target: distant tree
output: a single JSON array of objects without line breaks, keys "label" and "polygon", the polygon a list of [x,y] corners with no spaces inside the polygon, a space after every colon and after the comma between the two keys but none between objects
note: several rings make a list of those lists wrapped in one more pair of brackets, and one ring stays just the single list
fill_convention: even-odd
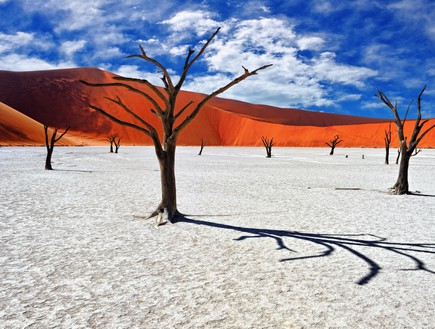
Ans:
[{"label": "distant tree", "polygon": [[398,131],[398,135],[400,144],[400,149],[401,157],[398,177],[395,184],[391,188],[394,194],[409,194],[408,172],[410,159],[421,141],[428,132],[435,128],[435,124],[433,124],[423,131],[422,130],[424,126],[429,120],[427,119],[422,121],[421,114],[421,99],[426,87],[425,85],[419,95],[417,101],[417,118],[415,121],[413,132],[410,139],[404,133],[404,128],[409,110],[413,102],[411,101],[407,109],[403,120],[399,117],[397,106],[397,100],[394,105],[393,105],[385,94],[378,89],[377,90],[377,96],[393,113]]},{"label": "distant tree", "polygon": [[201,138],[200,150],[198,154],[198,155],[202,155],[202,152],[205,145],[204,141],[205,140]]},{"label": "distant tree", "polygon": [[118,151],[120,147],[121,136],[120,138],[119,136],[117,140],[115,137],[114,141],[115,149],[115,153],[118,153]]},{"label": "distant tree", "polygon": [[45,141],[47,152],[45,165],[45,169],[48,170],[53,170],[51,162],[53,152],[55,144],[56,143],[66,134],[69,129],[69,127],[58,137],[56,138],[58,131],[59,128],[54,128],[50,139],[48,129],[49,129],[48,125],[44,125]]},{"label": "distant tree", "polygon": [[[200,57],[220,30],[219,27],[202,46],[198,53],[192,58],[195,51],[189,48],[178,82],[174,84],[166,68],[157,60],[148,56],[140,45],[140,54],[128,56],[128,58],[139,58],[156,66],[163,75],[162,79],[164,86],[163,92],[147,80],[123,77],[113,77],[118,81],[111,83],[92,83],[80,81],[91,87],[108,87],[112,86],[125,88],[132,92],[142,96],[151,103],[153,107],[150,111],[160,119],[163,129],[163,136],[160,137],[155,127],[131,109],[118,96],[107,99],[117,105],[139,123],[134,123],[122,120],[102,109],[92,105],[90,107],[115,122],[141,131],[152,139],[160,168],[161,178],[162,198],[157,208],[149,217],[153,217],[159,214],[162,210],[167,220],[172,221],[177,217],[181,215],[177,208],[175,171],[174,169],[177,140],[181,132],[198,114],[207,102],[259,71],[270,67],[272,64],[262,66],[252,71],[243,67],[244,73],[220,88],[207,95],[196,105],[191,101],[184,105],[176,112],[177,98],[189,71],[192,66]],[[140,89],[126,82],[138,83],[147,86],[147,90]],[[189,114],[183,117],[182,116],[189,107],[191,109]]]},{"label": "distant tree", "polygon": [[262,137],[261,136],[262,140],[264,146],[266,150],[266,156],[267,158],[271,158],[272,154],[272,146],[274,145],[273,138],[269,139],[267,137],[263,136]]},{"label": "distant tree", "polygon": [[331,147],[330,155],[333,155],[334,153],[335,148],[338,144],[342,142],[344,140],[340,140],[340,138],[338,134],[336,135],[335,135],[333,139],[328,143],[329,142],[324,142],[330,147]]},{"label": "distant tree", "polygon": [[107,137],[108,142],[109,140],[110,146],[110,153],[113,153],[114,152],[114,148],[113,147],[115,143],[115,140],[117,136],[117,134],[112,134]]},{"label": "distant tree", "polygon": [[399,164],[399,161],[401,153],[400,148],[397,150],[396,164]]},{"label": "distant tree", "polygon": [[386,130],[384,131],[385,135],[384,138],[386,155],[385,156],[385,164],[389,165],[389,151],[391,140],[392,135],[391,130],[391,121],[389,124],[388,130]]}]

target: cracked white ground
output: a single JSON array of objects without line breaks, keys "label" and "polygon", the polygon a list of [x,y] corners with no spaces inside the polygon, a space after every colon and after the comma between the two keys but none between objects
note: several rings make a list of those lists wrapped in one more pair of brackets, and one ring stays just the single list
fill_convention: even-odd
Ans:
[{"label": "cracked white ground", "polygon": [[335,156],[329,156],[329,148],[273,148],[271,160],[266,158],[264,148],[205,147],[202,156],[197,155],[199,147],[178,147],[176,169],[179,210],[187,216],[182,221],[155,228],[152,220],[134,219],[155,210],[161,196],[158,166],[152,147],[121,147],[118,154],[110,154],[108,147],[56,147],[53,156],[53,171],[44,171],[45,147],[0,148],[1,187],[0,198],[0,328],[373,328],[432,328],[435,320],[435,150],[425,149],[411,160],[409,175],[410,188],[423,196],[397,196],[386,193],[397,177],[398,166],[394,164],[395,150],[391,152],[390,165],[384,165],[384,149],[337,148]]}]

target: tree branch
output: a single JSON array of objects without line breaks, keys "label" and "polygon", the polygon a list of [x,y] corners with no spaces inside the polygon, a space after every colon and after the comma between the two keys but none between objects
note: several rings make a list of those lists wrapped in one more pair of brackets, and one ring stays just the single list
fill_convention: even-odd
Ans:
[{"label": "tree branch", "polygon": [[118,123],[118,124],[130,127],[143,132],[149,136],[152,137],[151,135],[152,135],[150,131],[135,124],[121,120],[113,116],[107,112],[102,109],[92,105],[89,105],[90,107],[91,108],[98,112],[102,114],[114,122]]},{"label": "tree branch", "polygon": [[410,143],[414,143],[416,140],[420,131],[425,123],[427,122],[427,120],[425,121],[420,125],[421,117],[421,101],[422,95],[426,88],[426,84],[421,91],[418,97],[417,102],[417,118],[415,124],[413,133],[411,139]]},{"label": "tree branch", "polygon": [[130,78],[118,76],[119,77],[113,77],[113,79],[118,80],[124,81],[137,82],[143,84],[144,84],[150,88],[160,99],[164,101],[166,106],[170,105],[168,100],[160,91],[157,87],[152,84],[147,80],[144,79]]},{"label": "tree branch", "polygon": [[119,124],[122,125],[130,127],[140,131],[152,138],[155,147],[156,153],[156,154],[160,159],[163,155],[163,151],[160,140],[159,141],[158,135],[154,134],[150,131],[146,129],[132,123],[128,122],[118,119],[105,111],[104,110],[92,105],[89,105],[91,108],[105,116],[114,122]]},{"label": "tree branch", "polygon": [[145,92],[142,91],[127,84],[123,83],[90,83],[86,81],[82,80],[78,80],[82,83],[88,86],[93,87],[113,87],[111,86],[122,87],[127,89],[130,91],[141,95],[150,101],[155,107],[160,114],[163,115],[163,111],[157,102],[149,95]]},{"label": "tree branch", "polygon": [[194,51],[189,48],[189,52],[186,59],[182,74],[181,73],[180,79],[175,87],[175,88],[178,92],[181,88],[184,82],[188,72],[190,68],[203,53],[210,43],[214,38],[216,36],[220,29],[220,27],[219,26],[215,32],[214,32],[203,46],[196,56],[189,62],[189,60]]},{"label": "tree branch", "polygon": [[174,120],[176,120],[193,102],[194,101],[191,101],[183,107],[174,117]]},{"label": "tree branch", "polygon": [[[404,126],[406,122],[408,113],[414,101],[414,99],[412,99],[409,105],[408,104],[407,110],[405,114],[404,118],[402,122],[402,126]],[[397,109],[397,104],[396,107]]]},{"label": "tree branch", "polygon": [[[54,141],[55,143],[59,141],[68,131],[70,128],[71,127],[67,127],[65,131],[56,139],[54,139]],[[57,131],[59,129],[56,129],[56,133]]]},{"label": "tree branch", "polygon": [[220,88],[205,97],[196,107],[191,114],[186,117],[183,122],[174,129],[173,134],[175,139],[181,131],[183,129],[193,120],[205,104],[211,99],[222,93],[237,84],[249,77],[249,76],[256,75],[258,71],[263,70],[273,65],[274,64],[269,64],[261,67],[251,72],[247,70],[241,75],[223,87]]},{"label": "tree branch", "polygon": [[165,67],[160,63],[156,60],[148,56],[145,51],[141,45],[139,45],[141,51],[141,55],[134,55],[126,56],[126,58],[134,58],[136,57],[141,58],[153,64],[159,68],[162,72],[164,76],[167,81],[168,89],[172,91],[174,88],[174,86],[170,77]]},{"label": "tree branch", "polygon": [[[424,131],[416,141],[415,144],[417,146],[426,134],[430,131],[435,128],[435,124],[433,124],[433,125],[429,127],[426,131]],[[425,123],[428,121],[426,120],[424,123]],[[423,125],[422,123],[421,128]]]},{"label": "tree branch", "polygon": [[386,95],[381,91],[377,88],[376,88],[378,93],[377,97],[386,105],[388,106],[393,113],[395,119],[395,123],[398,129],[398,133],[400,142],[402,143],[405,139],[403,131],[403,124],[399,116],[397,109],[397,102],[395,107],[394,107]]},{"label": "tree branch", "polygon": [[113,102],[118,105],[126,111],[126,112],[139,121],[150,131],[150,133],[155,135],[158,136],[157,130],[150,124],[146,121],[144,120],[126,106],[118,96],[116,100],[108,97],[104,97],[107,99]]}]

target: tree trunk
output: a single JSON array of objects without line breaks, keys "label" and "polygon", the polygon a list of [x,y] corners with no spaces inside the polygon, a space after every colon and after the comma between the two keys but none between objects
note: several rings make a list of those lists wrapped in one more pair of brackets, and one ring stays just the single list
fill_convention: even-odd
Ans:
[{"label": "tree trunk", "polygon": [[271,158],[272,154],[271,153],[272,148],[268,146],[266,148],[267,157],[266,155],[267,158]]},{"label": "tree trunk", "polygon": [[176,192],[175,165],[175,153],[176,147],[175,143],[167,143],[166,146],[166,150],[163,151],[163,155],[158,157],[160,166],[161,179],[162,191],[162,199],[156,211],[158,212],[163,209],[166,210],[167,217],[166,220],[172,221],[179,213],[177,209]]},{"label": "tree trunk", "polygon": [[393,189],[394,194],[405,194],[409,193],[408,174],[409,163],[411,155],[407,151],[406,149],[402,149],[401,152],[401,157],[400,161],[399,172],[397,180],[392,189]]},{"label": "tree trunk", "polygon": [[389,148],[390,147],[386,146],[385,151],[386,151],[385,160],[385,164],[388,165],[389,163]]},{"label": "tree trunk", "polygon": [[199,151],[198,155],[202,155],[202,153],[204,146],[204,141],[205,140],[201,139],[200,151]]},{"label": "tree trunk", "polygon": [[53,148],[51,147],[47,147],[47,153],[45,165],[45,169],[48,170],[53,170],[51,163],[51,160],[53,152]]},{"label": "tree trunk", "polygon": [[399,164],[399,161],[401,153],[400,149],[398,149],[398,153],[396,159],[396,164]]},{"label": "tree trunk", "polygon": [[331,155],[335,154],[334,153],[335,145],[331,146],[330,156]]}]

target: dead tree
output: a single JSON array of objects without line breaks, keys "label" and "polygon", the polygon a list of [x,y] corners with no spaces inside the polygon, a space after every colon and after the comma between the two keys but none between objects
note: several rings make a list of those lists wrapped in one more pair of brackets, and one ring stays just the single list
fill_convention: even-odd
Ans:
[{"label": "dead tree", "polygon": [[[152,106],[150,111],[160,119],[163,129],[163,136],[159,136],[157,129],[142,116],[140,116],[134,111],[118,96],[106,98],[117,105],[135,119],[135,123],[122,120],[102,109],[90,104],[90,108],[102,114],[117,123],[141,131],[152,139],[157,157],[160,165],[162,197],[160,202],[156,209],[149,217],[156,216],[162,208],[168,220],[173,221],[176,217],[181,215],[177,208],[176,185],[175,173],[174,169],[177,140],[181,132],[198,114],[207,102],[261,70],[269,68],[272,64],[262,66],[252,71],[243,67],[244,72],[224,86],[207,95],[197,104],[192,101],[185,104],[177,104],[177,98],[184,83],[191,67],[200,57],[220,30],[219,27],[202,46],[197,54],[192,57],[196,51],[189,48],[178,82],[174,83],[166,68],[157,60],[148,56],[142,46],[140,46],[140,54],[132,55],[126,58],[139,58],[154,65],[163,75],[162,79],[164,86],[163,90],[156,87],[147,80],[124,77],[113,77],[117,81],[110,83],[93,83],[81,81],[87,85],[94,87],[116,87],[125,88],[134,93],[143,96]],[[135,87],[143,84],[147,89]],[[135,86],[129,82],[138,84]]]},{"label": "dead tree", "polygon": [[385,135],[384,138],[386,155],[385,156],[385,164],[389,165],[389,151],[391,140],[392,135],[391,130],[391,121],[389,124],[388,130],[386,130],[384,131]]},{"label": "dead tree", "polygon": [[56,141],[57,142],[66,134],[69,129],[69,127],[58,137],[56,138],[58,131],[59,128],[53,128],[51,138],[49,138],[49,134],[48,129],[49,129],[48,125],[44,125],[45,140],[46,150],[47,148],[47,153],[45,165],[45,169],[48,170],[53,170],[51,162],[53,152]]},{"label": "dead tree", "polygon": [[116,134],[112,135],[109,135],[107,138],[108,142],[109,140],[110,146],[110,153],[113,153],[114,152],[113,145],[115,144],[115,140],[117,136]]},{"label": "dead tree", "polygon": [[115,148],[115,153],[118,153],[118,151],[120,147],[121,136],[120,138],[119,136],[117,140],[115,137],[113,144],[114,142]]},{"label": "dead tree", "polygon": [[274,145],[273,138],[269,139],[267,137],[263,136],[261,138],[264,146],[266,150],[266,156],[267,158],[271,158],[272,154],[272,146]]},{"label": "dead tree", "polygon": [[400,146],[401,159],[400,161],[398,179],[391,189],[394,194],[409,194],[408,173],[410,159],[418,145],[428,132],[435,128],[435,124],[433,124],[422,132],[424,125],[430,120],[428,119],[422,121],[421,114],[421,99],[426,87],[425,85],[419,95],[417,101],[417,118],[415,121],[413,132],[410,139],[409,137],[404,135],[404,127],[406,122],[407,116],[413,101],[409,104],[404,117],[403,120],[399,117],[397,106],[397,100],[394,105],[393,105],[385,94],[378,89],[377,90],[378,94],[376,95],[393,113],[395,119],[395,123],[397,127]]},{"label": "dead tree", "polygon": [[198,154],[198,155],[202,155],[202,152],[205,145],[204,143],[204,139],[201,139],[200,150]]},{"label": "dead tree", "polygon": [[338,134],[336,135],[335,135],[333,139],[328,143],[329,142],[324,142],[330,147],[331,147],[330,155],[333,155],[334,153],[335,148],[338,144],[342,142],[344,140],[340,140],[340,138]]}]

